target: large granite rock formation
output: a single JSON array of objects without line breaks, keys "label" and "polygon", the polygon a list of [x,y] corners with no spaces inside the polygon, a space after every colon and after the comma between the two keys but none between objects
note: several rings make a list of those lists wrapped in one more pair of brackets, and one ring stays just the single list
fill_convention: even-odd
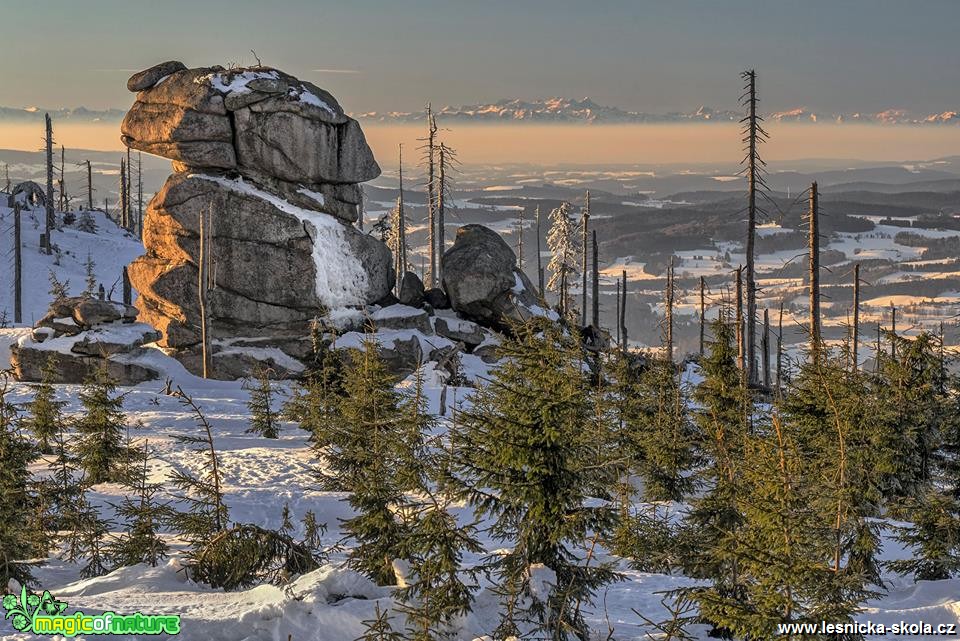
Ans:
[{"label": "large granite rock formation", "polygon": [[310,320],[323,314],[341,319],[388,295],[393,279],[391,254],[384,243],[355,229],[361,195],[359,183],[378,177],[380,170],[357,122],[348,116],[329,92],[271,68],[224,69],[220,67],[190,69],[173,60],[133,75],[127,85],[138,97],[122,123],[122,140],[127,146],[172,159],[174,172],[148,205],[144,222],[145,255],[130,265],[129,276],[140,295],[137,301],[142,319],[161,331],[160,346],[184,351],[183,363],[191,368],[197,360],[186,356],[200,341],[200,308],[198,295],[200,218],[204,216],[209,282],[206,308],[210,335],[216,340],[276,338],[278,346],[293,337],[308,340]]},{"label": "large granite rock formation", "polygon": [[535,289],[525,274],[518,269],[515,253],[497,233],[482,225],[468,224],[459,228],[453,246],[445,252],[442,259],[443,285],[453,309],[468,318],[487,326],[507,328],[511,322],[523,322],[534,316],[556,316],[538,305]]}]

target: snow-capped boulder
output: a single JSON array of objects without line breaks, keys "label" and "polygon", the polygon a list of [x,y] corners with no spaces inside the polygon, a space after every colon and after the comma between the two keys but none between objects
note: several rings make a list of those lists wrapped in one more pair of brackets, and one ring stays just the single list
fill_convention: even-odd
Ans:
[{"label": "snow-capped boulder", "polygon": [[172,61],[135,74],[127,83],[130,90],[139,92],[122,125],[122,139],[128,146],[172,159],[194,169],[235,169],[262,173],[288,183],[309,185],[330,184],[355,184],[376,178],[381,173],[358,123],[347,115],[333,96],[320,88],[277,70],[265,67],[226,69],[219,67],[187,69]]},{"label": "snow-capped boulder", "polygon": [[457,342],[461,342],[466,346],[472,348],[480,345],[485,339],[486,335],[482,327],[475,323],[454,317],[438,316],[434,317],[434,327],[437,334],[445,337]]},{"label": "snow-capped boulder", "polygon": [[11,346],[11,364],[15,377],[21,381],[39,381],[43,379],[43,370],[49,361],[54,360],[57,380],[51,382],[76,384],[85,382],[104,366],[109,374],[119,385],[133,385],[161,377],[157,371],[137,361],[137,357],[145,352],[144,345],[158,339],[160,334],[150,326],[140,323],[125,323],[116,321],[98,325],[94,328],[74,335],[66,334],[53,336],[48,332],[38,335],[37,331],[20,339],[17,344]]},{"label": "snow-capped boulder", "polygon": [[491,327],[504,327],[511,321],[524,321],[535,315],[542,315],[532,285],[526,276],[516,266],[517,261],[515,253],[497,233],[482,225],[468,224],[459,228],[453,246],[445,252],[442,259],[443,285],[453,309],[470,319]]},{"label": "snow-capped boulder", "polygon": [[379,329],[414,330],[426,335],[434,334],[427,311],[402,304],[397,305],[385,307],[373,313],[370,318],[375,328]]}]

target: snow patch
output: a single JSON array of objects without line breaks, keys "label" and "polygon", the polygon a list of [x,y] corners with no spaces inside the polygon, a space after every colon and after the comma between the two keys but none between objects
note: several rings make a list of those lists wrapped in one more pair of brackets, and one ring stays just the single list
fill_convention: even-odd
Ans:
[{"label": "snow patch", "polygon": [[332,314],[343,317],[337,310],[362,306],[366,303],[366,295],[369,285],[368,276],[362,264],[353,253],[346,238],[345,228],[330,215],[301,208],[275,195],[259,189],[240,178],[236,179],[202,174],[192,174],[191,176],[213,182],[231,190],[266,201],[281,211],[294,216],[304,223],[313,245],[312,252],[316,269],[316,282],[315,289],[317,297]]}]

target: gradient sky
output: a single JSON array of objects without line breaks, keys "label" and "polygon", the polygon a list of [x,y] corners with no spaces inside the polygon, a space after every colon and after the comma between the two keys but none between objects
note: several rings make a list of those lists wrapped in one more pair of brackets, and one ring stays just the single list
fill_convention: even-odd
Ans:
[{"label": "gradient sky", "polygon": [[265,63],[312,81],[334,93],[349,111],[416,110],[429,100],[440,105],[494,101],[506,97],[590,96],[602,104],[649,112],[693,109],[702,104],[726,109],[736,105],[739,70],[757,67],[765,111],[804,106],[827,112],[874,111],[897,107],[925,113],[960,108],[960,48],[957,44],[960,0],[660,0],[346,0],[0,0],[3,18],[0,105],[54,107],[83,105],[92,108],[127,107],[133,98],[125,89],[126,78],[135,71],[167,59],[180,59],[189,66],[253,62],[252,47]]}]

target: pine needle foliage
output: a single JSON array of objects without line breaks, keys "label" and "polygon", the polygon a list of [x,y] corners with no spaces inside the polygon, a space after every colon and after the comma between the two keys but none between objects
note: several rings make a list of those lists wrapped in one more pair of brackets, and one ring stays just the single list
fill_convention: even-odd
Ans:
[{"label": "pine needle foliage", "polygon": [[251,420],[250,426],[246,431],[270,439],[275,439],[279,438],[280,418],[276,406],[276,398],[277,392],[270,378],[271,372],[268,368],[256,367],[252,381],[248,380],[245,385],[251,394],[246,406],[250,412]]},{"label": "pine needle foliage", "polygon": [[56,358],[51,356],[44,365],[41,371],[41,382],[34,387],[35,393],[33,398],[25,407],[26,411],[21,420],[21,425],[24,430],[31,433],[41,453],[46,454],[53,454],[53,443],[65,420],[63,413],[63,408],[67,402],[56,400],[56,390],[53,385],[58,375]]},{"label": "pine needle foliage", "polygon": [[144,442],[142,448],[133,449],[130,454],[130,463],[122,483],[127,492],[119,504],[113,504],[114,512],[124,523],[124,531],[108,547],[108,555],[115,566],[127,566],[142,563],[155,567],[167,556],[169,547],[160,534],[174,513],[170,503],[159,498],[163,488],[162,484],[149,481],[149,465],[150,457],[149,442]]},{"label": "pine needle foliage", "polygon": [[321,462],[318,475],[322,489],[348,493],[347,500],[356,515],[343,521],[341,527],[347,538],[357,543],[350,551],[349,564],[381,585],[393,585],[396,579],[392,564],[394,559],[401,557],[401,543],[405,535],[404,527],[393,511],[401,502],[409,483],[402,478],[404,453],[404,416],[400,394],[394,387],[395,380],[379,356],[376,341],[368,336],[360,348],[348,351],[342,382],[343,393],[336,405],[336,420],[315,425],[313,431],[315,449]]},{"label": "pine needle foliage", "polygon": [[44,533],[36,531],[31,525],[31,513],[37,498],[31,487],[29,465],[36,459],[36,451],[22,436],[17,427],[17,410],[10,400],[10,372],[0,372],[0,586],[6,586],[12,579],[23,585],[30,585],[35,581],[31,570],[40,564],[32,559],[46,555],[46,550],[38,550],[38,540],[45,538]]},{"label": "pine needle foliage", "polygon": [[79,437],[77,453],[87,481],[91,485],[120,479],[120,472],[126,451],[123,444],[126,427],[126,418],[123,412],[123,395],[116,395],[116,383],[110,376],[104,362],[87,381],[81,390],[79,395],[84,411],[75,421],[75,427]]},{"label": "pine needle foliage", "polygon": [[[514,328],[513,337],[501,346],[503,359],[486,388],[476,391],[473,407],[458,414],[459,426],[451,436],[456,454],[455,471],[463,484],[462,493],[480,518],[491,519],[490,536],[512,546],[512,550],[488,559],[484,568],[498,579],[509,618],[526,619],[538,630],[556,639],[585,638],[586,627],[578,604],[589,604],[596,590],[619,577],[605,563],[588,564],[587,540],[590,533],[607,530],[613,518],[612,510],[607,506],[589,507],[590,490],[597,488],[596,475],[600,473],[595,456],[596,450],[583,426],[589,422],[591,411],[590,388],[577,338],[564,334],[557,326],[528,324]],[[555,580],[546,593],[540,593],[534,577],[544,573],[555,575]],[[505,635],[514,622],[505,621]]]},{"label": "pine needle foliage", "polygon": [[921,499],[913,498],[905,499],[893,512],[897,517],[909,521],[909,525],[896,527],[896,539],[912,552],[911,558],[888,562],[885,567],[901,575],[912,575],[915,581],[934,581],[952,578],[960,572],[960,503],[950,494],[931,489]]}]

